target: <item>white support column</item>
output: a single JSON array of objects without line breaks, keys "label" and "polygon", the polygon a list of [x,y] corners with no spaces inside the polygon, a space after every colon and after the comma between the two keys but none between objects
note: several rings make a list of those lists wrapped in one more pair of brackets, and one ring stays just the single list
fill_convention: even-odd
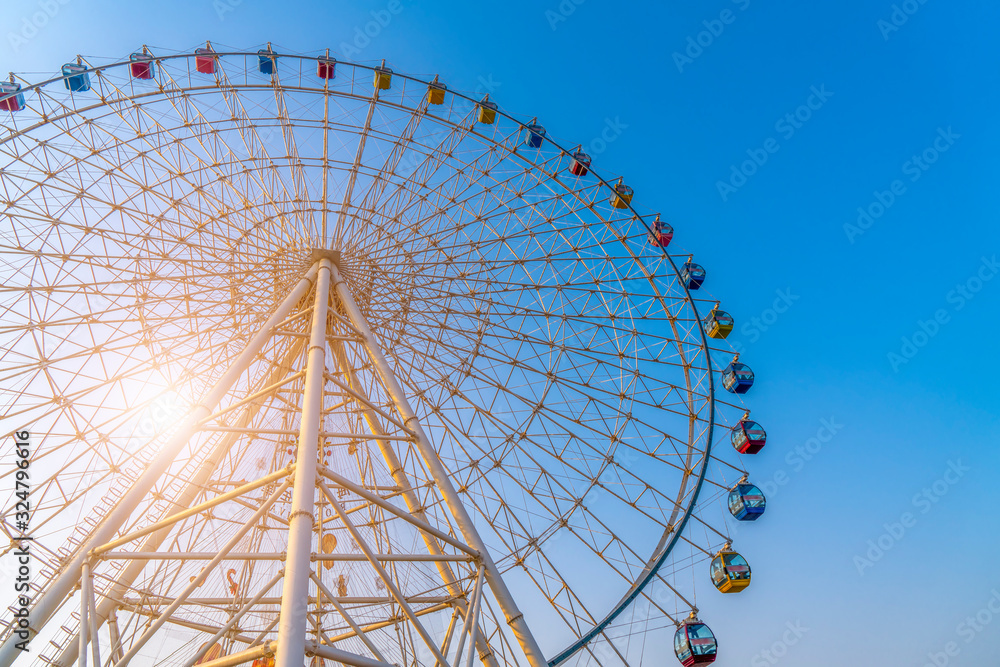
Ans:
[{"label": "white support column", "polygon": [[353,325],[362,337],[369,357],[402,418],[405,426],[416,434],[416,443],[428,471],[434,479],[446,504],[454,517],[467,543],[481,554],[486,580],[526,658],[532,667],[547,667],[547,662],[525,621],[467,510],[453,485],[450,477],[428,437],[424,432],[404,392],[362,313],[357,306],[347,284],[334,266],[332,273],[334,284],[338,296]]},{"label": "white support column", "polygon": [[80,623],[81,629],[79,635],[79,656],[78,667],[86,667],[87,663],[87,644],[90,634],[88,615],[89,600],[88,591],[88,584],[91,580],[91,570],[89,561],[84,561],[81,570],[81,585],[80,592],[81,596],[80,617]]},{"label": "white support column", "polygon": [[112,611],[108,622],[109,628],[111,659],[112,664],[118,662],[124,654],[121,642],[120,633],[116,613]]},{"label": "white support column", "polygon": [[[83,564],[90,549],[110,541],[163,474],[170,466],[196,431],[198,423],[212,411],[255,358],[272,335],[275,325],[283,321],[291,310],[308,291],[313,282],[316,271],[315,266],[295,287],[251,340],[233,364],[187,416],[182,425],[123,498],[95,529],[89,541],[80,547],[58,578],[52,582],[30,612],[32,627],[28,628],[32,638],[72,592],[80,580]],[[0,667],[10,667],[14,660],[25,653],[17,648],[18,637],[11,634],[0,648]]]},{"label": "white support column", "polygon": [[289,520],[288,554],[278,627],[276,659],[276,667],[301,667],[304,654],[307,628],[308,591],[311,569],[311,544],[315,520],[314,511],[318,441],[323,400],[328,305],[330,298],[330,285],[333,266],[328,257],[319,260],[315,302],[311,327],[299,439],[297,446],[297,463],[292,498],[292,509]]}]

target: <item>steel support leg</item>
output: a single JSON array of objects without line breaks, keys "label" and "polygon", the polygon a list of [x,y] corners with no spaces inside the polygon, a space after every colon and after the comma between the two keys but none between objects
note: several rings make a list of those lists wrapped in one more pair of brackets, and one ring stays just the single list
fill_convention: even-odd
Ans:
[{"label": "steel support leg", "polygon": [[318,442],[322,409],[326,350],[327,319],[332,265],[329,259],[320,259],[317,277],[316,295],[311,328],[299,439],[297,446],[296,468],[289,525],[288,552],[278,627],[276,659],[276,667],[302,667],[308,622],[307,613],[309,580],[312,569],[311,546],[315,519],[314,512]]}]

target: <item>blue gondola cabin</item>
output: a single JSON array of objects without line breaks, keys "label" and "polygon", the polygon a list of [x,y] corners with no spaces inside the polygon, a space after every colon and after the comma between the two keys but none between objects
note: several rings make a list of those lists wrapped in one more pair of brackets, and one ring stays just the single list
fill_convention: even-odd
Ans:
[{"label": "blue gondola cabin", "polygon": [[731,434],[731,441],[733,446],[739,453],[746,454],[756,454],[766,445],[766,431],[756,422],[744,417],[733,428]]},{"label": "blue gondola cabin", "polygon": [[215,74],[216,59],[215,52],[210,48],[199,48],[195,50],[196,69],[199,73],[208,74]]},{"label": "blue gondola cabin", "polygon": [[687,289],[692,290],[696,290],[700,288],[704,281],[706,276],[706,270],[700,265],[689,261],[682,266],[681,273],[681,280]]},{"label": "blue gondola cabin", "polygon": [[724,311],[719,310],[716,306],[709,314],[704,322],[707,335],[712,338],[721,339],[725,339],[731,332],[734,326],[734,320],[731,315]]},{"label": "blue gondola cabin", "polygon": [[132,77],[139,80],[149,80],[154,78],[155,74],[155,65],[153,57],[149,54],[144,52],[137,52],[130,55],[130,72]]},{"label": "blue gondola cabin", "polygon": [[540,148],[546,135],[546,131],[541,125],[532,123],[528,125],[526,128],[525,144],[532,148]]},{"label": "blue gondola cabin", "polygon": [[21,88],[21,84],[14,82],[0,82],[0,110],[5,110],[13,112],[20,111],[25,108],[25,101],[23,93],[20,92]]},{"label": "blue gondola cabin", "polygon": [[760,489],[755,485],[741,482],[730,491],[728,499],[728,507],[733,516],[740,521],[754,521],[764,514],[766,507],[766,498]]},{"label": "blue gondola cabin", "polygon": [[648,240],[650,244],[658,247],[665,248],[670,244],[674,234],[673,228],[666,222],[661,220],[658,214],[652,225],[652,230],[648,234]]},{"label": "blue gondola cabin", "polygon": [[494,124],[498,107],[496,103],[486,100],[478,102],[477,117],[477,122],[489,125]]},{"label": "blue gondola cabin", "polygon": [[427,102],[431,105],[442,105],[445,99],[446,89],[447,89],[445,84],[437,81],[433,81],[428,84]]},{"label": "blue gondola cabin", "polygon": [[387,90],[391,88],[392,75],[393,73],[391,69],[383,66],[379,66],[374,69],[374,87],[378,90]]},{"label": "blue gondola cabin", "polygon": [[624,209],[628,207],[633,197],[634,192],[632,188],[620,182],[615,185],[614,194],[611,199],[612,206],[617,209]]},{"label": "blue gondola cabin", "polygon": [[573,152],[570,168],[570,173],[578,177],[587,175],[592,161],[591,157],[582,151]]},{"label": "blue gondola cabin", "polygon": [[725,389],[731,393],[740,394],[745,394],[752,387],[754,380],[754,375],[750,367],[745,364],[734,361],[729,364],[723,372],[722,377],[722,382]]},{"label": "blue gondola cabin", "polygon": [[751,584],[751,569],[744,557],[733,551],[725,549],[714,558],[710,566],[710,574],[712,582],[721,593],[739,593]]},{"label": "blue gondola cabin", "polygon": [[68,63],[62,66],[62,73],[64,77],[64,83],[67,89],[72,92],[84,92],[89,91],[91,87],[89,75],[87,66],[77,63]]},{"label": "blue gondola cabin", "polygon": [[329,80],[335,78],[335,67],[337,62],[334,58],[326,57],[322,57],[317,60],[317,75],[320,79]]},{"label": "blue gondola cabin", "polygon": [[273,75],[275,66],[276,57],[273,51],[269,48],[267,49],[262,49],[257,52],[258,56],[258,69],[260,73],[268,76]]},{"label": "blue gondola cabin", "polygon": [[682,624],[675,633],[674,642],[675,655],[683,667],[713,663],[716,659],[718,645],[713,633],[706,625],[694,619],[689,619]]}]

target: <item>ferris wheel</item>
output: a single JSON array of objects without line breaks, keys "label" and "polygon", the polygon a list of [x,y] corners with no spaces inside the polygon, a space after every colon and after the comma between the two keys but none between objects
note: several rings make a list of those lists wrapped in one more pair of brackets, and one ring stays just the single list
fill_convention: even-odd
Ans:
[{"label": "ferris wheel", "polygon": [[2,469],[4,563],[29,553],[26,589],[2,617],[0,667],[14,664],[167,665],[525,665],[656,665],[672,650],[683,665],[711,663],[718,653],[717,639],[698,613],[698,591],[737,593],[750,583],[750,565],[733,547],[733,525],[761,517],[766,503],[740,458],[762,448],[767,436],[740,401],[754,375],[723,341],[735,324],[703,287],[707,271],[671,245],[675,231],[620,178],[602,174],[579,146],[554,142],[539,119],[515,118],[489,99],[462,95],[435,77],[402,76],[383,64],[343,63],[331,55],[225,51],[207,46],[189,54],[140,49],[124,62],[78,57],[48,81],[31,83],[14,75],[0,85],[1,430],[26,460]]}]

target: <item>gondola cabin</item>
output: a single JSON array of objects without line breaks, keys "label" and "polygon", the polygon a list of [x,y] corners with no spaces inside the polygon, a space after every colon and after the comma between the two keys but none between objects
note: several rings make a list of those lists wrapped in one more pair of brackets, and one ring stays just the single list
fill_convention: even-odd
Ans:
[{"label": "gondola cabin", "polygon": [[758,423],[747,418],[743,418],[733,428],[731,434],[731,441],[734,447],[739,453],[746,454],[756,454],[766,445],[766,432]]},{"label": "gondola cabin", "polygon": [[724,311],[714,308],[705,319],[704,323],[707,335],[712,338],[721,339],[725,339],[731,332],[734,326],[734,320],[731,315]]},{"label": "gondola cabin", "polygon": [[689,261],[682,266],[681,273],[681,280],[687,289],[692,290],[696,290],[700,288],[704,281],[706,276],[706,270],[700,265]]},{"label": "gondola cabin", "polygon": [[540,148],[546,135],[545,129],[540,124],[531,124],[526,127],[526,133],[525,144],[532,148]]},{"label": "gondola cabin", "polygon": [[317,62],[317,76],[321,79],[330,80],[335,78],[335,73],[336,59],[329,57],[320,57]]},{"label": "gondola cabin", "polygon": [[257,52],[258,56],[258,69],[260,73],[268,76],[273,75],[275,65],[276,57],[273,51],[270,49],[262,49]]},{"label": "gondola cabin", "polygon": [[392,74],[393,74],[392,70],[383,66],[374,68],[374,87],[379,90],[387,90],[391,88]]},{"label": "gondola cabin", "polygon": [[215,52],[210,48],[199,48],[195,50],[195,59],[197,72],[205,74],[215,74],[216,60]]},{"label": "gondola cabin", "polygon": [[252,664],[252,667],[275,667],[276,661],[274,655],[270,655],[255,659]]},{"label": "gondola cabin", "polygon": [[89,75],[87,67],[81,64],[75,63],[68,63],[62,66],[62,73],[64,77],[64,83],[67,89],[72,92],[84,92],[89,91],[91,87]]},{"label": "gondola cabin", "polygon": [[708,626],[694,619],[689,619],[682,624],[675,633],[674,642],[675,655],[683,667],[713,663],[716,659],[718,646],[714,635]]},{"label": "gondola cabin", "polygon": [[720,592],[727,593],[739,593],[751,584],[751,572],[749,564],[740,554],[729,550],[723,550],[713,560],[710,566],[710,575],[713,583]]},{"label": "gondola cabin", "polygon": [[631,201],[634,193],[632,188],[622,183],[617,183],[614,188],[615,192],[611,199],[612,206],[617,209],[622,209],[627,208]]},{"label": "gondola cabin", "polygon": [[25,108],[25,101],[23,93],[20,92],[21,88],[21,84],[14,82],[0,82],[0,110],[5,110],[13,112],[20,111]]},{"label": "gondola cabin", "polygon": [[587,175],[592,161],[591,157],[582,151],[573,152],[570,168],[570,173],[578,177]]},{"label": "gondola cabin", "polygon": [[[193,664],[200,665],[224,657],[224,652],[221,645],[215,642],[208,650],[205,655]],[[204,643],[201,648],[204,649]]]},{"label": "gondola cabin", "polygon": [[486,100],[478,102],[477,118],[477,122],[489,125],[494,124],[498,107],[496,103]]},{"label": "gondola cabin", "polygon": [[445,98],[446,88],[445,84],[437,81],[433,81],[428,84],[427,102],[431,105],[443,105]]},{"label": "gondola cabin", "polygon": [[144,52],[137,52],[130,55],[130,72],[132,77],[139,80],[149,80],[155,77],[155,65],[153,57],[149,54]]},{"label": "gondola cabin", "polygon": [[728,499],[728,507],[733,516],[740,521],[754,521],[764,514],[766,506],[766,499],[761,490],[752,484],[741,482],[731,489]]},{"label": "gondola cabin", "polygon": [[734,361],[729,364],[723,372],[722,377],[723,386],[731,393],[740,394],[745,394],[752,387],[754,380],[754,375],[750,367],[745,364]]},{"label": "gondola cabin", "polygon": [[652,224],[652,231],[647,236],[650,244],[658,247],[665,248],[669,245],[673,237],[674,231],[672,227],[666,222],[661,220],[658,214],[656,219]]}]

